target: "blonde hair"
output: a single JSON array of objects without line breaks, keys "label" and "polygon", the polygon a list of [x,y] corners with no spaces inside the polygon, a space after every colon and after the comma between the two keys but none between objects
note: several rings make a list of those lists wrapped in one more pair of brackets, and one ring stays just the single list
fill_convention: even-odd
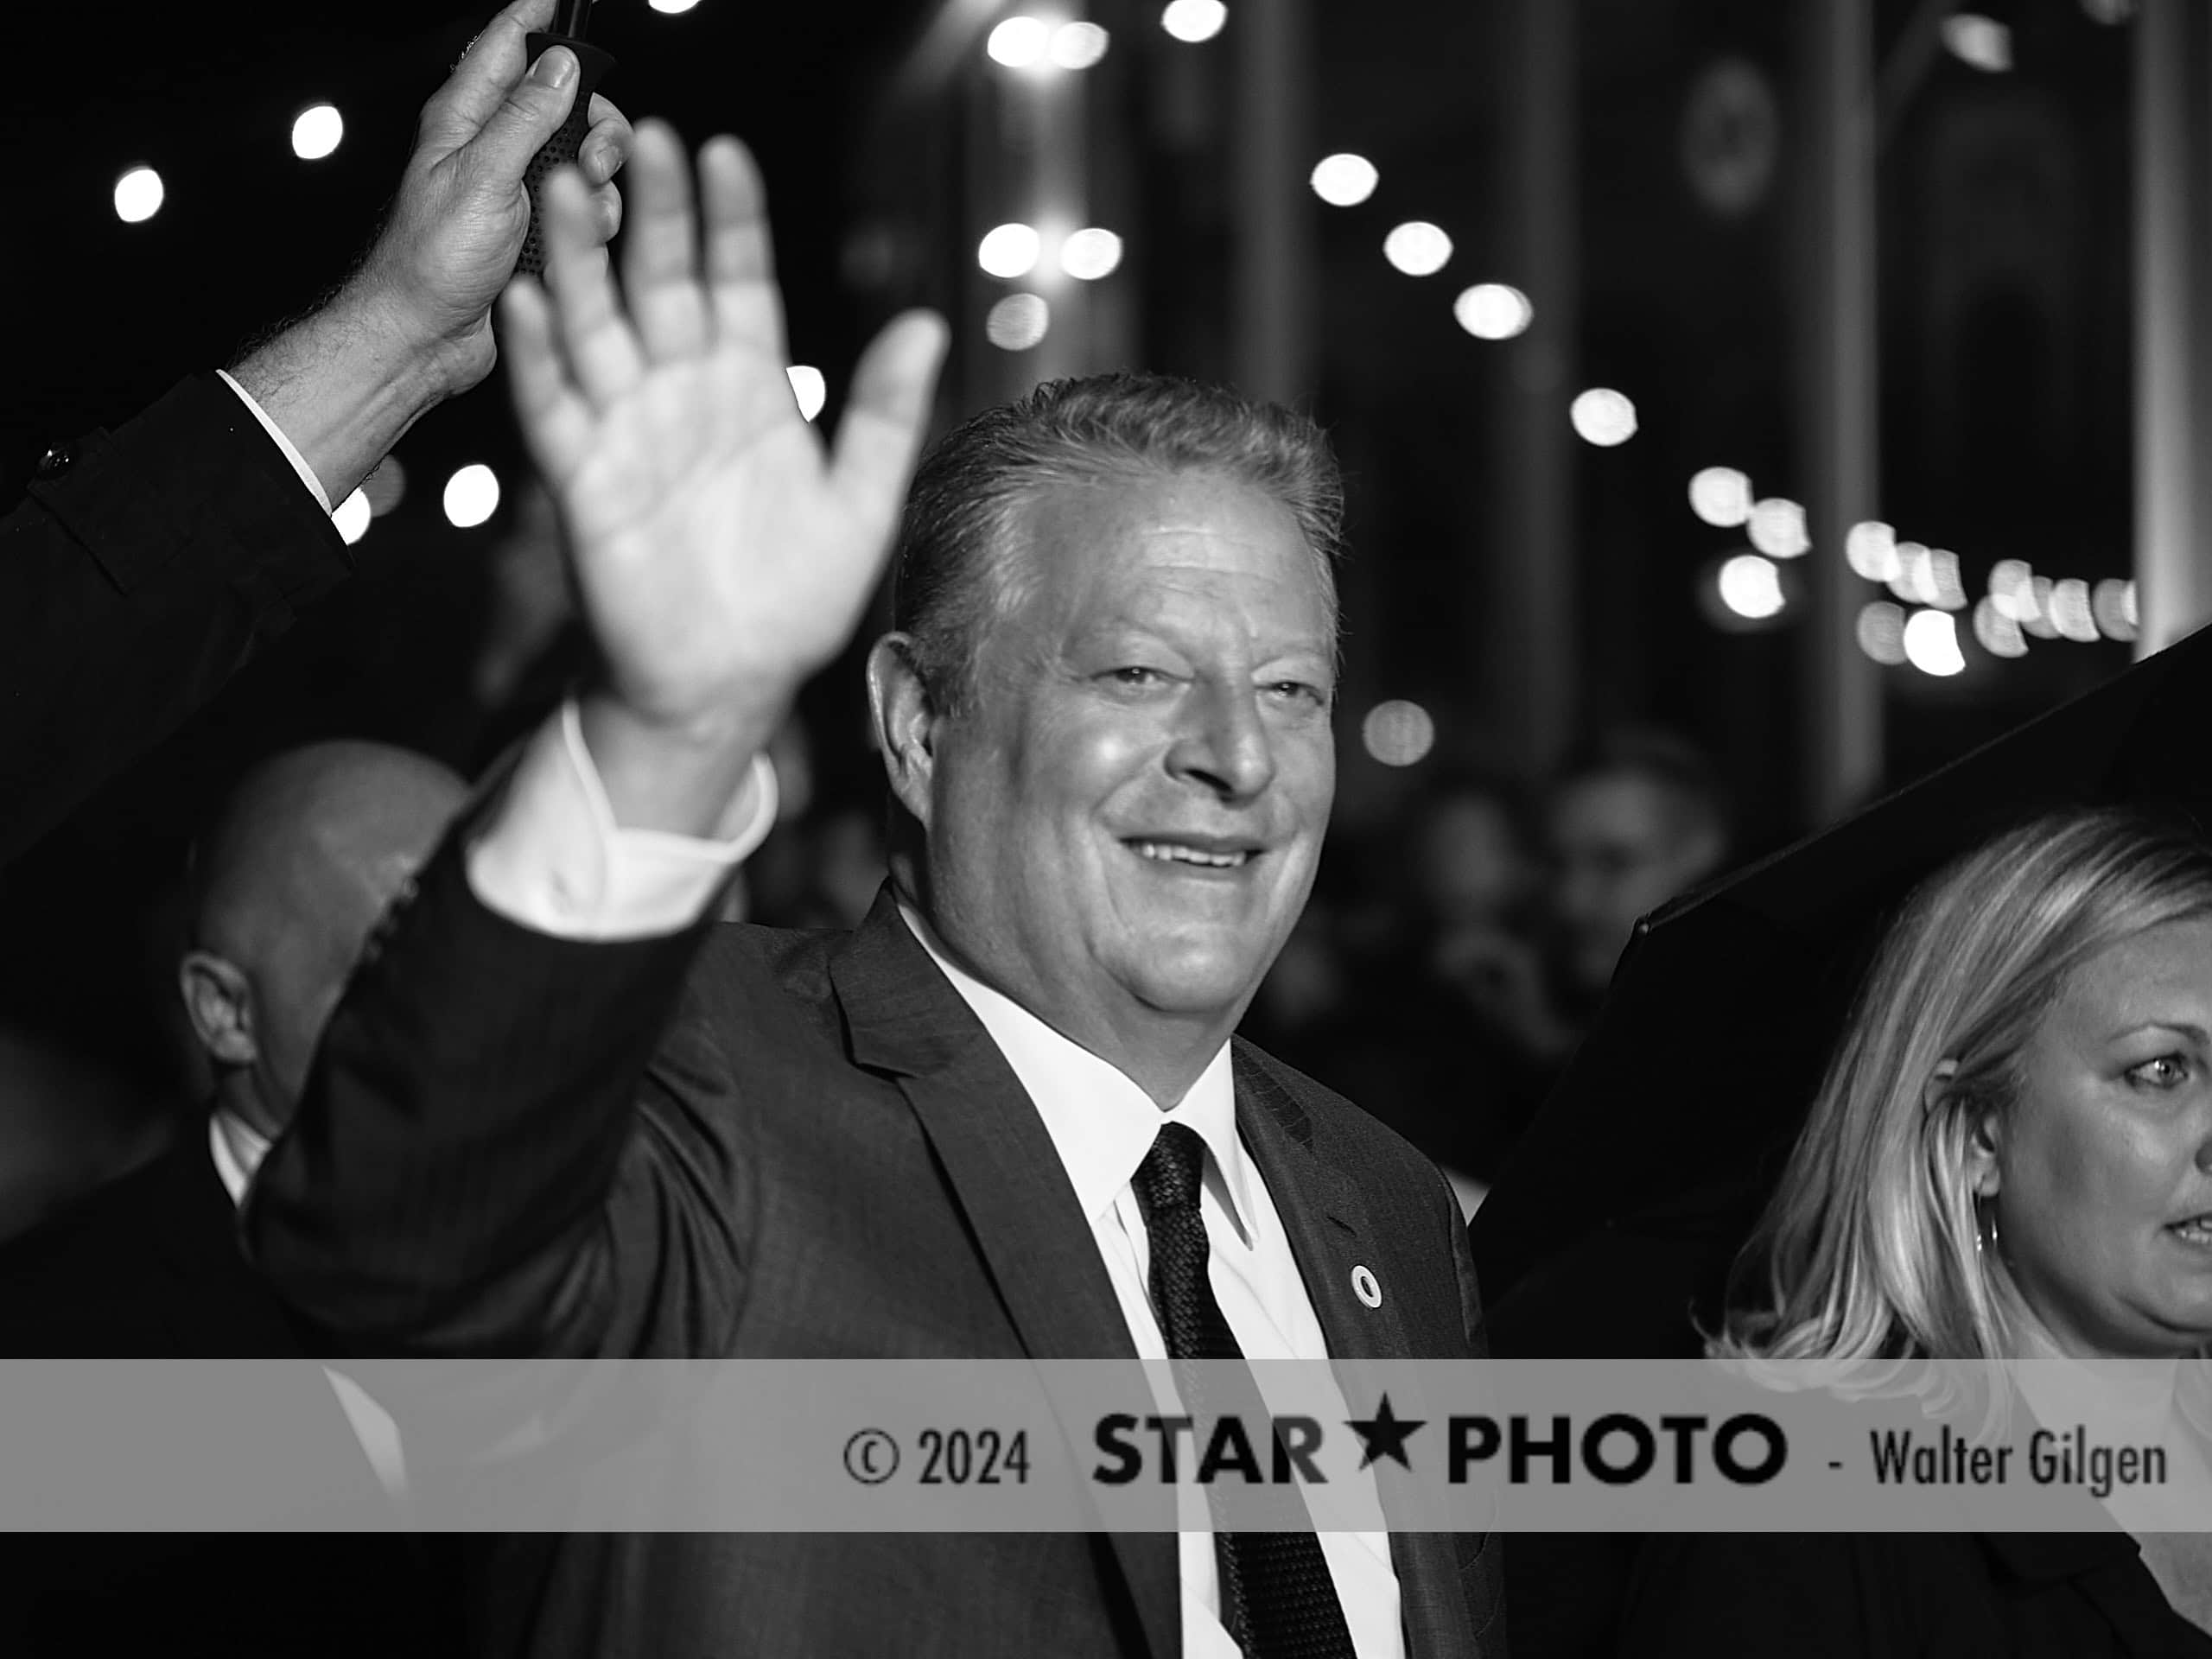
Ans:
[{"label": "blonde hair", "polygon": [[2131,809],[2064,810],[2034,819],[1961,857],[1916,888],[1885,934],[1779,1185],[1732,1275],[1730,1312],[1707,1349],[1715,1357],[1859,1363],[1920,1358],[2001,1359],[2013,1351],[2008,1277],[1997,1249],[1982,1249],[1967,1161],[1979,1124],[2017,1098],[2024,1050],[2070,975],[2111,946],[2162,924],[2212,917],[2212,849],[2192,830]]}]

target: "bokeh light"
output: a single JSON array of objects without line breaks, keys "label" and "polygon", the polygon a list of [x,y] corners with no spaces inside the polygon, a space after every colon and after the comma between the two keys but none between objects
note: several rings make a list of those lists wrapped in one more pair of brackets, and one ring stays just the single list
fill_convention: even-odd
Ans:
[{"label": "bokeh light", "polygon": [[1851,569],[1864,580],[1885,583],[1895,578],[1899,568],[1897,542],[1893,527],[1883,521],[1863,521],[1851,526],[1846,537],[1846,559]]},{"label": "bokeh light", "polygon": [[1173,38],[1189,43],[1203,42],[1219,34],[1228,20],[1228,9],[1222,0],[1172,0],[1161,13],[1161,27]]},{"label": "bokeh light", "polygon": [[125,223],[140,223],[150,219],[160,210],[165,197],[164,185],[158,173],[150,167],[141,166],[127,170],[118,179],[113,190],[113,207],[118,218]]},{"label": "bokeh light", "polygon": [[1999,22],[1981,14],[1960,11],[1942,20],[1942,40],[1951,53],[1961,60],[1985,73],[1996,73],[2011,70],[2013,61],[2012,30]]},{"label": "bokeh light", "polygon": [[2088,584],[2085,580],[2070,578],[2055,582],[2050,593],[2049,608],[2051,623],[2063,638],[2079,643],[2094,643],[2101,638],[2094,616]]},{"label": "bokeh light", "polygon": [[2016,593],[2014,601],[2015,619],[2027,633],[2035,638],[2049,640],[2060,637],[2052,616],[2053,583],[2048,577],[2034,576]]},{"label": "bokeh light", "polygon": [[1923,588],[1929,595],[1928,602],[1947,611],[1964,610],[1968,603],[1958,554],[1948,550],[1936,549],[1928,550]]},{"label": "bokeh light", "polygon": [[2000,608],[1995,595],[1985,595],[1974,607],[1972,623],[1977,641],[1993,656],[2009,658],[2024,656],[2029,649],[2018,622]]},{"label": "bokeh light", "polygon": [[2093,613],[2101,632],[2112,639],[2133,642],[2139,636],[2135,585],[2132,581],[2108,579],[2097,582],[2092,599]]},{"label": "bokeh light", "polygon": [[1691,511],[1704,523],[1721,529],[1742,526],[1749,518],[1753,500],[1750,477],[1737,468],[1708,466],[1693,475],[1688,490]]},{"label": "bokeh light", "polygon": [[1076,231],[1065,238],[1059,250],[1059,264],[1065,274],[1077,280],[1093,281],[1105,277],[1120,266],[1123,251],[1122,238],[1112,231],[1098,227],[1088,227]]},{"label": "bokeh light", "polygon": [[1748,553],[1732,556],[1720,565],[1717,579],[1719,595],[1723,604],[1736,615],[1752,620],[1762,620],[1780,613],[1785,604],[1777,565],[1759,555]]},{"label": "bokeh light", "polygon": [[1498,340],[1512,338],[1524,332],[1533,321],[1533,306],[1526,295],[1517,289],[1503,283],[1480,283],[1464,289],[1454,301],[1454,319],[1465,332],[1479,339]]},{"label": "bokeh light", "polygon": [[1428,221],[1408,221],[1393,227],[1384,240],[1383,250],[1386,259],[1396,270],[1409,276],[1426,276],[1436,273],[1449,261],[1453,248],[1450,238],[1441,228]]},{"label": "bokeh light", "polygon": [[1328,205],[1341,207],[1357,206],[1369,199],[1377,187],[1380,175],[1372,162],[1361,155],[1341,151],[1325,157],[1313,168],[1309,182],[1315,194]]},{"label": "bokeh light", "polygon": [[1961,673],[1966,666],[1952,615],[1940,610],[1921,609],[1912,613],[1904,625],[1903,641],[1906,658],[1912,666],[1933,677],[1946,677]]},{"label": "bokeh light", "polygon": [[350,546],[358,543],[366,532],[373,515],[371,502],[362,488],[357,488],[333,512],[333,522],[345,543]]},{"label": "bokeh light", "polygon": [[986,51],[992,60],[1006,67],[1019,68],[1034,65],[1046,54],[1052,35],[1051,27],[1041,19],[1027,16],[1016,16],[1000,22],[987,38]]},{"label": "bokeh light", "polygon": [[1362,721],[1362,740],[1368,754],[1383,765],[1396,767],[1411,766],[1422,760],[1432,751],[1436,736],[1433,716],[1419,704],[1407,700],[1391,700],[1375,706]]},{"label": "bokeh light", "polygon": [[344,123],[340,111],[334,106],[324,102],[309,107],[297,115],[291,130],[291,143],[295,155],[302,160],[317,160],[327,157],[338,149],[344,135]]},{"label": "bokeh light", "polygon": [[650,0],[651,8],[658,12],[672,15],[680,14],[690,10],[698,3],[698,0]]},{"label": "bokeh light", "polygon": [[1014,279],[1027,274],[1036,266],[1041,252],[1041,239],[1036,227],[1018,222],[999,225],[982,238],[977,251],[978,264],[988,275],[1002,279]]},{"label": "bokeh light", "polygon": [[1043,297],[1027,292],[1006,296],[993,305],[986,315],[985,335],[990,344],[1003,350],[1016,352],[1031,349],[1042,341],[1049,328],[1049,308]]},{"label": "bokeh light", "polygon": [[1758,500],[1750,510],[1746,532],[1754,548],[1773,558],[1801,557],[1811,546],[1805,508],[1799,503],[1785,498],[1774,497]]},{"label": "bokeh light", "polygon": [[1577,395],[1570,407],[1570,419],[1576,433],[1588,442],[1601,447],[1612,447],[1625,442],[1638,429],[1635,406],[1625,395],[1608,388],[1591,388]]},{"label": "bokeh light", "polygon": [[2015,558],[1999,559],[1992,568],[1988,580],[1988,590],[1998,612],[2018,623],[2032,609],[2032,569],[2026,562]]},{"label": "bokeh light", "polygon": [[1861,651],[1872,660],[1885,666],[1900,666],[1907,660],[1904,643],[1905,613],[1900,606],[1888,601],[1875,601],[1864,606],[1856,620],[1855,632]]},{"label": "bokeh light", "polygon": [[822,412],[826,402],[826,380],[821,370],[812,365],[795,365],[787,367],[786,372],[802,416],[810,423]]},{"label": "bokeh light", "polygon": [[1092,67],[1101,61],[1109,49],[1109,37],[1106,29],[1090,22],[1065,22],[1052,32],[1046,53],[1051,61],[1060,68],[1080,71]]},{"label": "bokeh light", "polygon": [[477,463],[462,467],[450,476],[442,493],[442,507],[448,522],[457,528],[472,528],[486,523],[496,512],[500,498],[500,486],[497,476],[489,466]]}]

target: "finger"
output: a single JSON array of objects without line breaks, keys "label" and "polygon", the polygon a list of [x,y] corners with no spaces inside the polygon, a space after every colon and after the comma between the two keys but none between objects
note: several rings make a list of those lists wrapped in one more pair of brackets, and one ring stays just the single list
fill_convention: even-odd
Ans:
[{"label": "finger", "polygon": [[696,353],[708,336],[706,296],[698,278],[693,203],[686,156],[673,130],[660,120],[647,120],[638,128],[629,179],[629,230],[624,244],[623,280],[635,327],[649,358],[665,361]]},{"label": "finger", "polygon": [[598,228],[602,242],[612,242],[620,232],[624,218],[624,200],[620,192],[613,184],[602,185],[590,194]]},{"label": "finger", "polygon": [[552,296],[556,328],[578,384],[593,404],[603,406],[635,385],[644,363],[635,337],[615,298],[605,253],[599,242],[591,199],[575,168],[563,166],[547,179],[541,197],[547,258],[546,282]]},{"label": "finger", "polygon": [[860,359],[834,443],[831,467],[834,485],[852,506],[887,530],[899,511],[931,414],[937,377],[950,339],[944,321],[932,313],[919,310],[897,317],[878,334]]},{"label": "finger", "polygon": [[526,75],[515,81],[466,148],[494,191],[503,192],[519,188],[530,162],[565,122],[581,80],[576,56],[565,47],[546,48]]},{"label": "finger", "polygon": [[543,289],[532,278],[523,277],[509,286],[501,301],[505,353],[519,423],[539,470],[550,479],[567,478],[588,454],[593,435],[593,414],[572,379],[560,348],[550,302]]},{"label": "finger", "polygon": [[459,148],[474,137],[527,67],[525,38],[530,31],[544,29],[551,20],[554,0],[514,0],[493,19],[461,59],[448,79],[424,105],[421,119],[421,136],[446,152]]},{"label": "finger", "polygon": [[590,109],[591,124],[582,147],[580,158],[588,182],[603,185],[614,179],[633,147],[634,133],[630,122],[602,95],[594,94]]},{"label": "finger", "polygon": [[738,141],[723,135],[709,141],[699,155],[704,256],[716,324],[725,336],[741,340],[781,364],[785,358],[782,304],[775,283],[765,189],[753,156]]}]

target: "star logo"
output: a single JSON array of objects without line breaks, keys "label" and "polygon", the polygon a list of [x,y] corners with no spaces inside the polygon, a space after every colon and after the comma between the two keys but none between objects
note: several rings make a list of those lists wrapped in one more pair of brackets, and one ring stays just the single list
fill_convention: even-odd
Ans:
[{"label": "star logo", "polygon": [[1408,1438],[1427,1421],[1395,1418],[1386,1392],[1372,1418],[1366,1420],[1347,1420],[1346,1426],[1360,1437],[1364,1450],[1360,1467],[1363,1471],[1383,1457],[1391,1458],[1410,1471],[1410,1464],[1404,1447]]}]

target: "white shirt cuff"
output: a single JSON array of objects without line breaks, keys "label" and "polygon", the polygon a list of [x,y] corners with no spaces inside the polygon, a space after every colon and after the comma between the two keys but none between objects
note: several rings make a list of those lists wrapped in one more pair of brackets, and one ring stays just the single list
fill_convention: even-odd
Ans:
[{"label": "white shirt cuff", "polygon": [[327,514],[334,511],[323,486],[304,458],[290,441],[258,404],[227,371],[218,370],[219,376],[238,397],[279,448]]},{"label": "white shirt cuff", "polygon": [[757,756],[711,840],[619,827],[582,734],[577,704],[573,697],[529,741],[495,820],[467,852],[467,873],[472,888],[485,906],[520,925],[555,938],[600,942],[665,936],[690,927],[705,913],[739,864],[756,851],[777,821],[778,792],[773,769],[764,753]]}]

